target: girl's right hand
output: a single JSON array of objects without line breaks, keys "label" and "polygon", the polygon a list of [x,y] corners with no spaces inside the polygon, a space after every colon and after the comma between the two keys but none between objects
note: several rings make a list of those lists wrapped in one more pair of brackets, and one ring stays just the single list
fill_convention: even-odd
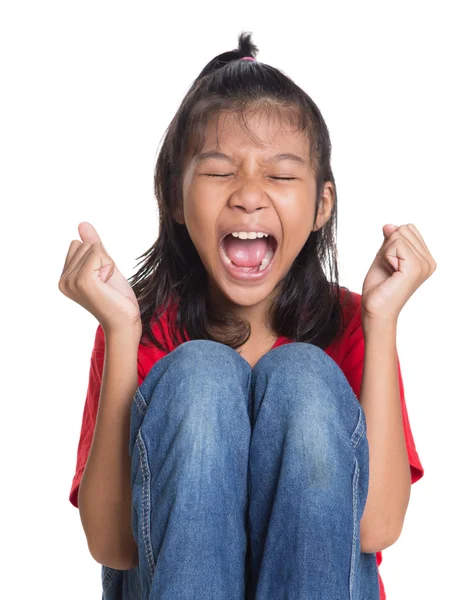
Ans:
[{"label": "girl's right hand", "polygon": [[139,304],[132,288],[106,251],[96,230],[90,223],[83,222],[77,227],[82,240],[73,240],[70,245],[58,286],[62,293],[82,306],[97,318],[105,333],[126,330],[142,331]]}]

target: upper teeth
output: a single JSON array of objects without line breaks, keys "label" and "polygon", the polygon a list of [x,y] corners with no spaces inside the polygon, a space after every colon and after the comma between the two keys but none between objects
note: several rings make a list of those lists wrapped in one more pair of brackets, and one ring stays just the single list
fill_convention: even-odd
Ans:
[{"label": "upper teeth", "polygon": [[253,239],[257,238],[268,237],[269,235],[268,233],[260,232],[232,232],[230,233],[234,236],[232,237],[238,237],[241,239]]}]

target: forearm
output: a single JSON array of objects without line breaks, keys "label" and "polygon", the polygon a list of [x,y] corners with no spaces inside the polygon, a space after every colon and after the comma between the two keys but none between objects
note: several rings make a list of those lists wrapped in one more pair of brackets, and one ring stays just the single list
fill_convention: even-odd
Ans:
[{"label": "forearm", "polygon": [[129,452],[130,408],[138,383],[137,364],[138,338],[132,331],[105,335],[105,356],[99,405],[93,440],[86,467],[84,471],[80,487],[78,501],[81,519],[91,554],[100,563],[118,569],[128,569],[137,564],[137,548],[132,533],[132,507],[131,466]]},{"label": "forearm", "polygon": [[398,369],[396,343],[397,324],[366,319],[363,322],[365,353],[360,399],[366,418],[369,449],[369,486],[367,500],[360,526],[360,534],[362,551],[367,552],[379,551],[393,544],[400,535],[410,496],[411,478],[403,427],[398,376]]}]

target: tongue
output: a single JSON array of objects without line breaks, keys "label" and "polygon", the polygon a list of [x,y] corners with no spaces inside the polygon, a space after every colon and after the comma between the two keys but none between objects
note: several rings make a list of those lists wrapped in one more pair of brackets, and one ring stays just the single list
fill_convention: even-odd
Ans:
[{"label": "tongue", "polygon": [[224,238],[223,243],[226,255],[235,265],[243,267],[258,267],[264,258],[268,248],[267,238],[245,239],[235,238],[230,234]]}]

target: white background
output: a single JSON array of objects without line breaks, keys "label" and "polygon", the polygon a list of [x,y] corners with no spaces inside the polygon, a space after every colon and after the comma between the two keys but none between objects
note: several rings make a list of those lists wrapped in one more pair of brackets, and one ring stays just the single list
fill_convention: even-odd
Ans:
[{"label": "white background", "polygon": [[67,501],[74,470],[96,321],[92,315],[60,293],[58,283],[70,241],[80,238],[76,227],[82,221],[91,221],[126,278],[135,271],[136,260],[157,238],[157,215],[152,179],[158,143],[192,81],[214,55],[235,48],[240,31],[251,31],[259,49],[258,60],[282,69],[314,99],[327,122],[333,145],[333,169],[338,190],[338,245],[342,284],[360,293],[363,280],[383,239],[382,225],[415,223],[439,266],[433,276],[422,285],[404,307],[399,320],[398,345],[413,436],[426,474],[414,487],[401,538],[385,551],[380,571],[390,600],[457,597],[461,593],[462,545],[465,534],[461,485],[463,470],[463,303],[462,298],[464,122],[463,60],[465,48],[459,2],[279,2],[198,2],[182,7],[177,3],[143,2],[4,2],[0,17],[1,83],[1,221],[3,378],[2,467],[2,545],[8,554],[3,587],[12,585],[11,599],[39,597],[76,599],[101,597],[100,565],[90,556],[77,509]]}]

